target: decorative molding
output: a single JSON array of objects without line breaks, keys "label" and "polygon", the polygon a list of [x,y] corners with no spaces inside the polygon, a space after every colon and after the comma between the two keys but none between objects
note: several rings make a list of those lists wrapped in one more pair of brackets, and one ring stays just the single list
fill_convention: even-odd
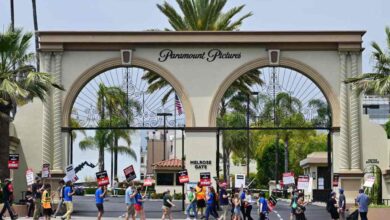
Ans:
[{"label": "decorative molding", "polygon": [[[62,170],[63,166],[63,143],[61,129],[61,122],[62,106],[61,101],[62,103],[62,91],[58,89],[53,89],[53,145],[54,149],[53,158],[53,170]],[[63,52],[54,52],[54,70],[53,77],[56,84],[62,84],[62,58]]]},{"label": "decorative molding", "polygon": [[[81,90],[92,78],[101,73],[107,70],[123,66],[122,64],[121,57],[117,57],[115,58],[111,58],[98,63],[82,73],[80,75],[74,82],[71,87],[67,91],[66,97],[63,104],[62,125],[64,127],[69,127],[70,116],[73,104],[78,95]],[[138,58],[133,55],[132,62],[132,66],[143,68],[153,71],[157,73],[170,83],[176,92],[181,101],[182,102],[186,118],[186,127],[195,127],[195,118],[192,106],[189,99],[186,91],[175,77],[167,70],[159,65],[147,60],[140,58]]]},{"label": "decorative molding", "polygon": [[[42,142],[42,163],[50,163],[51,165],[52,159],[52,148],[53,144],[52,125],[52,96],[51,92],[52,90],[50,89],[47,95],[46,100],[43,104],[43,121]],[[52,53],[43,53],[41,52],[40,54],[43,58],[43,62],[42,71],[50,73],[51,71],[51,61]]]},{"label": "decorative molding", "polygon": [[349,148],[349,110],[348,89],[347,85],[343,81],[347,79],[347,53],[343,52],[339,52],[340,70],[340,78],[341,82],[340,87],[340,96],[341,116],[341,120],[340,127],[341,125],[340,138],[339,156],[340,160],[340,169],[346,169],[346,170],[350,169]]},{"label": "decorative molding", "polygon": [[[299,61],[289,58],[280,58],[280,66],[293,69],[301,73],[311,79],[319,88],[324,94],[330,106],[332,114],[332,124],[335,128],[339,126],[340,104],[337,95],[333,91],[330,85],[324,77],[314,69],[307,65]],[[269,66],[269,61],[268,56],[264,58],[260,58],[249,62],[242,65],[232,72],[223,82],[219,87],[216,94],[214,96],[209,112],[209,127],[215,127],[218,114],[219,105],[222,98],[224,94],[233,82],[242,75],[253,69]]]},{"label": "decorative molding", "polygon": [[[360,96],[357,87],[354,85],[352,85],[352,91],[350,97],[350,133],[351,155],[351,169],[361,169],[361,125],[360,120],[361,122],[360,113],[361,115],[360,108],[361,110],[360,100]],[[355,78],[358,74],[358,70],[357,53],[353,52],[350,53],[351,59],[351,76]]]}]

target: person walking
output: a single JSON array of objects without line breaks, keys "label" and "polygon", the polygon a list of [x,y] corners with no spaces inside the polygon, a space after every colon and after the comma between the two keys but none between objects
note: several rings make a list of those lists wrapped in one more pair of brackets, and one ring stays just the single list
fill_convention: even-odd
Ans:
[{"label": "person walking", "polygon": [[214,189],[211,185],[209,188],[209,192],[206,197],[207,201],[207,205],[205,219],[208,220],[210,215],[211,214],[216,220],[219,217],[217,212],[216,211],[215,206],[216,198],[216,194]]},{"label": "person walking", "polygon": [[26,218],[29,218],[33,216],[34,206],[33,194],[32,193],[31,187],[28,187],[26,192],[25,197],[27,208],[27,213]]},{"label": "person walking", "polygon": [[5,212],[8,211],[9,215],[11,218],[12,219],[16,219],[16,217],[13,212],[10,205],[10,201],[12,201],[12,195],[13,191],[12,187],[8,187],[11,183],[11,179],[5,179],[3,189],[2,187],[3,197],[3,207],[0,213],[0,220],[2,220]]},{"label": "person walking", "polygon": [[106,186],[99,186],[96,191],[95,194],[95,198],[96,206],[98,210],[97,220],[101,220],[102,217],[104,213],[104,208],[103,204],[104,202],[104,198],[106,194],[107,191]]},{"label": "person walking", "polygon": [[368,218],[367,219],[368,208],[370,201],[369,197],[364,193],[364,189],[360,189],[359,192],[359,194],[356,199],[356,203],[358,204],[358,209],[361,220],[367,220]]},{"label": "person walking", "polygon": [[267,201],[265,197],[265,193],[264,192],[260,192],[260,197],[258,201],[258,205],[259,219],[262,220],[266,220],[268,216],[268,205]]},{"label": "person walking", "polygon": [[41,198],[43,189],[43,185],[41,183],[41,178],[37,176],[35,179],[35,183],[32,184],[32,189],[34,204],[34,211],[33,218],[34,220],[38,220],[41,215],[42,211],[41,204]]},{"label": "person walking", "polygon": [[330,213],[332,220],[337,220],[339,219],[338,206],[336,198],[336,193],[334,192],[331,193],[331,198],[329,200],[327,204],[327,211]]},{"label": "person walking", "polygon": [[51,203],[53,195],[51,195],[51,185],[49,184],[44,184],[44,190],[42,194],[42,198],[41,201],[42,205],[43,213],[45,220],[50,220],[52,213],[52,208]]},{"label": "person walking", "polygon": [[246,193],[242,185],[240,192],[240,198],[241,204],[240,208],[243,218],[243,220],[246,220],[246,199],[245,201],[246,197]]},{"label": "person walking", "polygon": [[222,220],[227,220],[227,215],[229,208],[229,195],[226,190],[227,185],[228,184],[224,183],[220,185],[219,200],[220,205],[222,210],[222,213],[219,219]]},{"label": "person walking", "polygon": [[253,201],[251,192],[248,190],[247,190],[245,202],[245,215],[247,219],[248,217],[248,220],[253,220],[252,216],[251,218],[251,213],[253,206]]},{"label": "person walking", "polygon": [[118,178],[115,178],[113,184],[112,188],[113,186],[113,197],[118,197],[119,183],[119,182]]},{"label": "person walking", "polygon": [[194,218],[195,220],[197,219],[197,215],[196,202],[195,191],[193,187],[190,187],[190,191],[188,192],[187,196],[189,203],[186,209],[186,214],[187,220],[191,219],[190,218],[190,216],[191,210],[194,214]]},{"label": "person walking", "polygon": [[176,204],[172,203],[172,198],[170,194],[170,190],[168,188],[164,194],[163,199],[163,205],[162,210],[163,208],[162,220],[165,220],[165,216],[166,217],[168,216],[170,220],[172,220],[171,208],[176,206],[174,205]]},{"label": "person walking", "polygon": [[58,203],[56,210],[53,216],[55,219],[56,217],[62,208],[64,200],[64,195],[65,181],[63,180],[58,181],[59,185],[57,189],[58,195],[59,200]]},{"label": "person walking", "polygon": [[204,209],[206,206],[206,200],[205,202],[206,196],[206,188],[202,186],[200,182],[198,182],[195,191],[196,191],[197,207],[198,213],[198,217],[200,214],[201,218],[201,219],[205,218],[204,213]]},{"label": "person walking", "polygon": [[69,181],[66,183],[66,187],[64,189],[64,203],[66,207],[66,212],[61,218],[62,220],[66,219],[69,220],[73,211],[73,203],[72,198],[75,192],[74,191],[72,187],[72,185],[71,181]]},{"label": "person walking", "polygon": [[297,202],[297,206],[295,210],[295,216],[296,220],[306,220],[305,212],[306,210],[306,206],[308,203],[304,201],[304,194],[299,192]]},{"label": "person walking", "polygon": [[135,202],[136,202],[134,206],[135,207],[136,215],[140,214],[140,219],[143,220],[145,220],[145,214],[143,206],[144,200],[144,196],[142,196],[141,191],[141,187],[138,187],[137,190],[135,197]]},{"label": "person walking", "polygon": [[294,189],[291,196],[291,200],[290,205],[291,209],[290,216],[290,220],[294,220],[295,216],[295,210],[297,207],[298,194],[298,190]]},{"label": "person walking", "polygon": [[125,202],[127,207],[126,220],[129,220],[130,216],[132,220],[135,220],[135,208],[134,206],[136,202],[135,199],[136,191],[132,183],[129,183],[127,188],[125,192]]},{"label": "person walking", "polygon": [[346,220],[345,214],[346,208],[346,197],[345,197],[343,188],[340,188],[339,191],[338,207],[339,209],[339,216],[340,220]]},{"label": "person walking", "polygon": [[241,210],[240,206],[241,208],[241,203],[239,195],[236,193],[234,196],[234,197],[232,201],[232,206],[234,207],[233,210],[232,220],[239,220],[241,219],[241,215],[240,211]]}]

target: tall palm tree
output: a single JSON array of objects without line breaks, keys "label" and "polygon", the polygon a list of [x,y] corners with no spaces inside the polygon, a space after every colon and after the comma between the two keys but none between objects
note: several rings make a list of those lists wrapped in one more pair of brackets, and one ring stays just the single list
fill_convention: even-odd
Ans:
[{"label": "tall palm tree", "polygon": [[13,32],[15,27],[14,12],[14,0],[10,0],[10,4],[11,20],[11,25],[10,23],[11,27],[11,29]]},{"label": "tall palm tree", "polygon": [[238,29],[241,25],[243,20],[253,15],[250,12],[242,16],[235,21],[231,21],[237,14],[241,12],[245,5],[241,5],[237,7],[232,8],[226,12],[222,11],[228,0],[176,0],[181,12],[181,14],[176,11],[170,4],[165,1],[163,4],[157,4],[157,6],[162,13],[167,17],[170,24],[175,31],[233,31]]},{"label": "tall palm tree", "polygon": [[346,80],[346,83],[352,83],[357,86],[359,92],[362,93],[386,96],[390,95],[390,26],[385,28],[387,48],[386,49],[382,49],[377,42],[372,42],[371,45],[373,49],[372,56],[375,63],[374,68],[374,73],[365,73],[360,75],[356,77],[350,78]]},{"label": "tall palm tree", "polygon": [[[13,31],[11,26],[6,32],[0,34],[0,167],[7,167],[7,164],[9,152],[9,124],[15,116],[17,111],[17,107],[33,101],[34,98],[38,98],[42,101],[45,101],[46,96],[52,87],[63,89],[60,85],[55,84],[50,74],[46,73],[36,72],[34,67],[30,63],[34,58],[34,54],[28,52],[29,44],[33,33],[23,33],[22,29],[16,28]],[[9,177],[9,169],[0,169],[0,179],[7,177]]]},{"label": "tall palm tree", "polygon": [[37,71],[41,70],[40,69],[40,62],[38,53],[39,45],[39,41],[37,32],[38,30],[38,22],[37,13],[36,4],[36,0],[32,0],[33,18],[34,28],[35,34],[35,45],[36,59],[36,63]]}]

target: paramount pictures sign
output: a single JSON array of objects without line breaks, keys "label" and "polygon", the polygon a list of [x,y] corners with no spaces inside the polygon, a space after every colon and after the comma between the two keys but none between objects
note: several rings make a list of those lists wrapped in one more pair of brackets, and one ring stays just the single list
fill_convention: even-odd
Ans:
[{"label": "paramount pictures sign", "polygon": [[227,60],[240,59],[241,57],[241,52],[235,52],[235,53],[218,49],[210,49],[210,50],[197,53],[178,53],[174,51],[171,49],[164,49],[160,51],[158,59],[159,62],[164,62],[168,60],[205,60],[208,62],[213,62],[217,60]]}]

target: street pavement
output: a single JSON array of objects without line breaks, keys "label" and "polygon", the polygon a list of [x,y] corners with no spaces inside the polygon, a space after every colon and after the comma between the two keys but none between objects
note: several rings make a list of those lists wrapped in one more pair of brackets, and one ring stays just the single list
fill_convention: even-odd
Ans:
[{"label": "street pavement", "polygon": [[[80,197],[76,196],[78,197],[74,197],[74,212],[71,220],[78,219],[83,219],[87,220],[92,219],[96,219],[97,211],[95,204],[94,197],[90,196],[86,196]],[[124,214],[126,209],[123,197],[107,197],[104,206],[105,211],[103,219],[116,219],[120,218]],[[306,216],[308,220],[327,220],[331,218],[323,205],[313,205],[311,204],[307,206]],[[161,214],[162,200],[147,200],[144,205],[146,214],[146,219],[161,219]],[[271,220],[289,220],[290,213],[290,209],[288,201],[279,201],[276,207],[273,212],[271,212],[269,216]],[[182,211],[181,201],[173,201],[177,205],[172,210],[174,220],[175,219],[185,219],[185,215]],[[252,212],[252,217],[255,219],[259,219],[256,215],[257,212],[255,207]]]}]

